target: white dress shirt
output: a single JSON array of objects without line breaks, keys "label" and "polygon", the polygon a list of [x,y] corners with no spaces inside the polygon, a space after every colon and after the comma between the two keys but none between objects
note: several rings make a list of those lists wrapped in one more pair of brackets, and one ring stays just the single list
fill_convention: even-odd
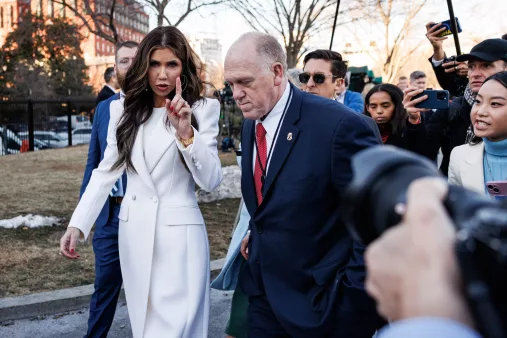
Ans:
[{"label": "white dress shirt", "polygon": [[[266,117],[263,121],[257,120],[255,126],[261,122],[266,131],[266,146],[267,144],[266,156],[269,156],[267,165],[266,172],[267,173],[271,159],[275,150],[275,146],[274,145],[270,155],[271,144],[277,141],[272,139],[275,137],[276,130],[280,122],[280,127],[278,132],[277,139],[280,134],[282,127],[283,121],[281,121],[284,109],[287,104],[287,111],[290,104],[289,99],[291,88],[290,84],[287,82],[285,91],[282,96],[271,111]],[[254,142],[253,157],[253,170],[255,174],[255,166],[257,158],[256,147]],[[253,134],[256,139],[256,127]]]}]

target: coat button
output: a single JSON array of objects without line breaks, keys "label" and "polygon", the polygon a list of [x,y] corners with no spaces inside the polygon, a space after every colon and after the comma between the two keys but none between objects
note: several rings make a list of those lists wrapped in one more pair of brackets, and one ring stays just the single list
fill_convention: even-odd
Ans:
[{"label": "coat button", "polygon": [[155,203],[157,203],[157,198],[153,197],[152,196],[152,201]]},{"label": "coat button", "polygon": [[263,232],[263,228],[262,225],[258,224],[257,227],[259,235],[260,234],[264,233]]},{"label": "coat button", "polygon": [[136,195],[132,195],[132,200],[136,201],[134,200],[136,200]]}]

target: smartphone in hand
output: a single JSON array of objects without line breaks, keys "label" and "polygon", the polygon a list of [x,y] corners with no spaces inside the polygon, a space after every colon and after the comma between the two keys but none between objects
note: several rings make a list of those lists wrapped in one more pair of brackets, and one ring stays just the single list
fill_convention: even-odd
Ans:
[{"label": "smartphone in hand", "polygon": [[[439,28],[439,29],[445,26],[446,30],[436,36],[441,37],[443,37],[454,34],[453,33],[451,24],[451,20],[447,20],[440,23],[443,26]],[[456,16],[456,21],[458,32],[459,33],[463,32],[462,31],[460,23],[458,18]],[[437,24],[433,24],[429,27],[432,27],[436,25]]]},{"label": "smartphone in hand", "polygon": [[486,183],[486,187],[488,191],[491,196],[507,196],[507,181],[490,181]]},{"label": "smartphone in hand", "polygon": [[427,99],[415,105],[416,108],[437,109],[449,109],[449,92],[445,90],[425,90],[420,94],[414,96],[412,100],[414,100],[426,95],[429,97]]}]

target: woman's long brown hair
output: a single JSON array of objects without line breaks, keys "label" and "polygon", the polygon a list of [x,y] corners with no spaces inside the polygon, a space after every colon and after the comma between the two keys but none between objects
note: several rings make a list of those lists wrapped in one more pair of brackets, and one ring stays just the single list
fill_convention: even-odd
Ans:
[{"label": "woman's long brown hair", "polygon": [[[132,151],[140,126],[150,118],[154,105],[153,92],[149,85],[148,72],[151,54],[156,50],[167,48],[171,50],[182,63],[182,71],[181,75],[183,90],[182,97],[191,106],[202,98],[200,94],[202,90],[203,85],[198,75],[194,58],[195,53],[182,33],[175,27],[156,27],[141,41],[135,58],[125,77],[124,84],[124,91],[126,95],[124,103],[124,111],[118,125],[116,134],[118,153],[118,159],[111,170],[119,169],[124,166],[127,171],[136,172],[131,159]],[[197,122],[192,113],[192,126],[198,130]],[[172,99],[176,93],[174,89],[167,98]],[[167,120],[168,128],[170,122]]]}]

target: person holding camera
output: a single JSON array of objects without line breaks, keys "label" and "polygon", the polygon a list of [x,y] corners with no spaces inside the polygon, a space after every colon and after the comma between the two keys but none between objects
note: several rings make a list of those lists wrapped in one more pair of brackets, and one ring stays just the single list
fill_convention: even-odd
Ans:
[{"label": "person holding camera", "polygon": [[406,212],[401,223],[391,228],[369,246],[365,255],[367,269],[366,290],[376,300],[379,313],[391,321],[390,325],[383,328],[378,334],[378,338],[428,338],[480,338],[479,334],[473,330],[474,322],[465,299],[461,293],[460,273],[454,250],[456,231],[442,203],[447,193],[448,187],[441,178],[425,178],[414,182],[409,186]]},{"label": "person holding camera", "polygon": [[[425,132],[423,123],[423,117],[418,114],[409,115],[403,106],[403,93],[397,86],[390,84],[381,84],[374,87],[369,91],[365,98],[365,102],[364,115],[371,117],[378,125],[381,135],[383,144],[392,145],[418,153],[427,157],[425,144],[420,142],[424,138]],[[419,132],[424,134],[418,137]]]},{"label": "person holding camera", "polygon": [[507,177],[507,72],[500,72],[486,79],[477,96],[471,112],[471,120],[475,136],[470,143],[455,148],[451,153],[449,169],[449,183],[465,187],[483,194],[488,194],[486,182],[497,181],[504,181]]},{"label": "person holding camera", "polygon": [[[443,158],[440,170],[447,176],[450,156],[452,149],[469,141],[472,135],[469,131],[471,125],[470,114],[475,98],[486,78],[500,72],[507,70],[507,40],[497,39],[488,39],[474,46],[469,54],[458,56],[457,61],[462,62],[467,61],[470,83],[463,96],[453,99],[448,109],[438,109],[432,115],[428,117],[425,126],[426,133],[419,136],[425,138],[420,141],[426,144],[426,151],[432,160],[436,160],[440,147],[442,150]],[[421,94],[423,90],[412,87],[405,90],[403,104],[409,115],[417,116],[430,110],[421,108],[415,106],[427,99],[427,95],[414,99],[416,95]]]}]

